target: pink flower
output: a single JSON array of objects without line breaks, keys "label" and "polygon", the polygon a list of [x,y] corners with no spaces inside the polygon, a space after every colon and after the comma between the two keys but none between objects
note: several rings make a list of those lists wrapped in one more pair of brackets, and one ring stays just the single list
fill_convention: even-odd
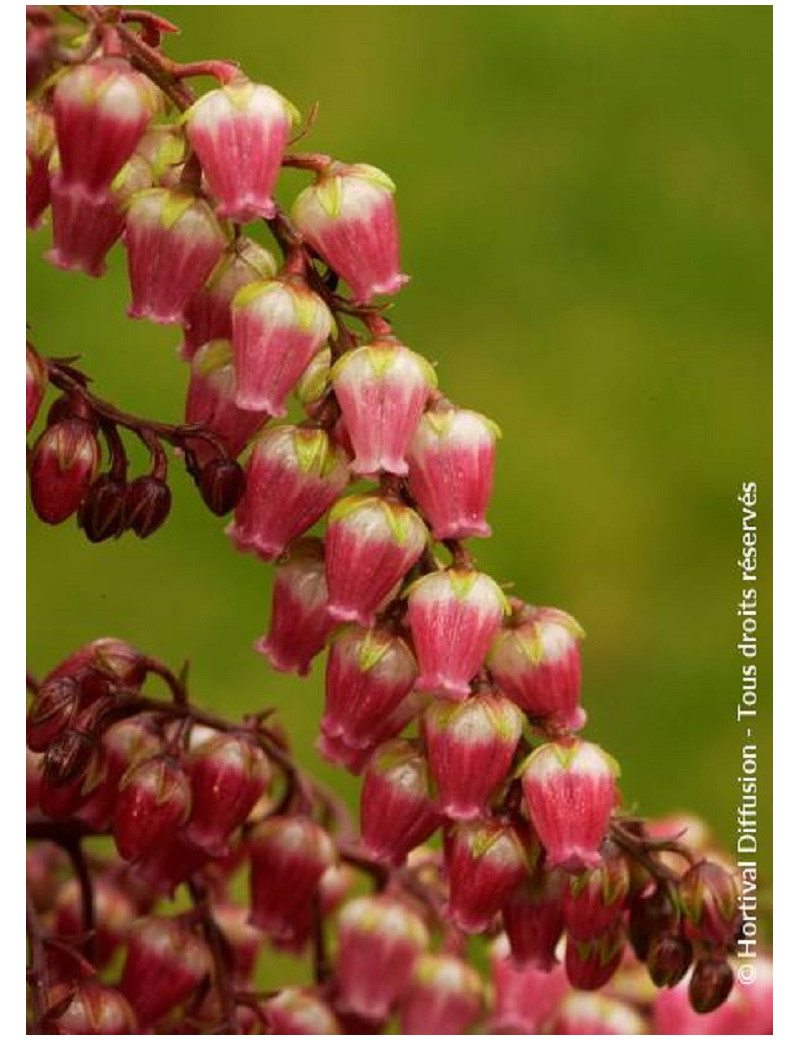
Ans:
[{"label": "pink flower", "polygon": [[146,318],[161,324],[180,324],[188,301],[198,292],[217,264],[226,246],[226,236],[207,203],[187,193],[163,188],[154,188],[137,193],[129,207],[125,236],[132,301],[127,313],[133,318]]},{"label": "pink flower", "polygon": [[184,311],[184,339],[179,353],[183,360],[190,360],[201,346],[211,340],[222,339],[231,340],[233,335],[232,302],[237,292],[246,285],[270,279],[276,272],[276,262],[269,251],[251,239],[241,236],[222,258],[206,283],[188,302]]},{"label": "pink flower", "polygon": [[522,784],[533,825],[546,851],[548,866],[577,871],[599,866],[602,860],[599,850],[618,799],[616,784],[620,769],[614,759],[596,745],[575,739],[569,742],[543,744],[531,754],[521,768]]},{"label": "pink flower", "polygon": [[608,930],[624,911],[629,889],[630,879],[627,863],[619,848],[612,841],[605,841],[600,848],[601,861],[597,866],[569,877],[564,886],[564,919],[568,935],[575,940],[588,941]]},{"label": "pink flower", "polygon": [[[554,1033],[569,1035],[643,1035],[650,1032],[647,1023],[635,1009],[622,1001],[602,994],[579,992],[568,993],[559,1006],[552,1029]],[[672,1032],[672,1030],[659,1030],[659,1032]]]},{"label": "pink flower", "polygon": [[441,954],[423,954],[417,958],[409,985],[402,997],[400,1012],[402,1032],[411,1035],[464,1035],[475,1023],[483,1009],[483,984],[479,973],[458,957]]},{"label": "pink flower", "polygon": [[114,839],[121,856],[128,860],[136,860],[182,825],[188,817],[191,806],[191,793],[187,777],[177,760],[168,755],[159,755],[144,760],[127,771],[120,784],[113,820]]},{"label": "pink flower", "polygon": [[506,699],[493,693],[480,693],[460,702],[434,701],[425,713],[423,727],[432,776],[438,792],[437,805],[451,819],[463,820],[474,819],[484,815],[489,800],[507,777],[522,732],[523,718],[518,708]]},{"label": "pink flower", "polygon": [[476,412],[450,406],[435,408],[422,416],[407,453],[410,489],[431,526],[434,537],[439,540],[490,536],[491,529],[486,521],[486,512],[493,487],[495,446],[501,431],[492,421]]},{"label": "pink flower", "polygon": [[405,455],[428,398],[436,386],[436,375],[430,364],[424,358],[392,339],[383,339],[348,352],[342,356],[332,369],[331,380],[338,401],[341,407],[355,456],[350,468],[361,477],[382,471],[404,476],[408,471]]},{"label": "pink flower", "polygon": [[90,195],[102,195],[109,187],[117,174],[132,155],[148,124],[157,111],[160,93],[144,76],[133,70],[127,61],[110,56],[70,67],[58,81],[53,94],[53,107],[56,137],[62,177],[64,186],[80,186]]},{"label": "pink flower", "polygon": [[280,171],[284,151],[293,122],[300,117],[293,105],[270,87],[239,79],[203,95],[185,114],[187,135],[200,160],[211,191],[217,197],[219,214],[238,223],[249,223],[260,217],[272,218],[277,211],[271,195]]},{"label": "pink flower", "polygon": [[330,513],[325,536],[326,574],[329,592],[329,613],[337,622],[356,621],[370,626],[375,615],[423,552],[427,541],[427,531],[423,522],[413,509],[379,496],[353,495],[340,500]]},{"label": "pink flower", "polygon": [[487,662],[495,680],[502,691],[528,714],[558,726],[570,729],[581,729],[586,716],[579,707],[581,680],[581,667],[579,643],[584,634],[577,622],[563,611],[548,607],[532,607],[522,604],[514,609],[506,625],[495,637]]},{"label": "pink flower", "polygon": [[340,1034],[342,1031],[330,1007],[316,995],[294,987],[287,987],[264,1003],[263,1009],[273,1033],[277,1035],[309,1034],[316,1035]]},{"label": "pink flower", "polygon": [[366,771],[361,796],[361,840],[367,851],[376,858],[394,865],[403,865],[409,852],[425,841],[439,826],[441,819],[431,798],[427,763],[425,757],[410,741],[398,739],[380,745],[373,754]]},{"label": "pink flower", "polygon": [[313,658],[322,650],[335,624],[327,612],[328,594],[325,578],[324,554],[321,542],[314,538],[304,538],[293,545],[288,559],[277,567],[273,587],[271,622],[268,633],[255,644],[255,649],[264,656],[275,669],[307,676]]},{"label": "pink flower", "polygon": [[491,1030],[498,1033],[538,1034],[547,1032],[554,1013],[564,995],[568,990],[568,984],[563,968],[558,966],[546,971],[534,965],[518,966],[508,955],[508,940],[502,935],[492,944],[490,958],[494,996],[494,1006],[491,1018]]},{"label": "pink flower", "polygon": [[621,963],[625,945],[625,935],[622,920],[619,918],[604,932],[589,940],[583,941],[568,936],[565,957],[565,969],[571,985],[577,989],[590,991],[598,989],[610,981]]},{"label": "pink flower", "polygon": [[550,972],[557,963],[555,951],[564,929],[564,916],[562,906],[564,878],[560,871],[537,869],[531,878],[522,882],[507,899],[503,907],[503,921],[514,962],[520,966],[531,965],[544,972]]},{"label": "pink flower", "polygon": [[[195,354],[192,360],[184,414],[186,423],[202,425],[217,435],[231,459],[238,457],[251,439],[269,418],[268,413],[242,410],[235,403],[235,378],[231,345],[228,340],[219,339],[205,343]],[[209,442],[195,437],[190,444],[201,468],[209,459],[217,457],[217,452]]]},{"label": "pink flower", "polygon": [[506,600],[499,586],[488,576],[475,571],[452,568],[423,576],[411,588],[408,599],[408,616],[422,673],[416,683],[418,689],[434,692],[454,700],[461,700],[469,695],[471,681],[480,671],[492,640],[500,626],[506,607]]},{"label": "pink flower", "polygon": [[403,903],[394,898],[382,895],[361,897],[348,902],[338,916],[338,955],[335,973],[341,1007],[376,1023],[382,1022],[388,1016],[409,981],[416,958],[428,945],[428,933],[421,919]]},{"label": "pink flower", "polygon": [[50,201],[49,163],[54,143],[54,132],[52,116],[37,105],[28,101],[26,109],[26,215],[27,227],[32,229],[37,227]]},{"label": "pink flower", "polygon": [[240,551],[254,551],[265,560],[272,561],[284,553],[293,539],[304,533],[328,510],[348,483],[349,473],[345,454],[333,445],[325,430],[309,427],[280,426],[266,429],[256,440],[246,467],[246,491],[236,508],[234,519],[226,531]]},{"label": "pink flower", "polygon": [[446,873],[449,884],[448,916],[461,930],[476,935],[486,930],[510,894],[529,874],[528,860],[520,838],[514,828],[496,819],[457,824],[445,837],[445,853]]},{"label": "pink flower", "polygon": [[348,165],[334,161],[321,175],[316,184],[305,189],[293,204],[292,217],[305,238],[331,267],[351,288],[356,303],[368,303],[375,294],[395,294],[408,279],[400,273],[397,219],[394,201],[394,185],[383,171],[364,164]]}]

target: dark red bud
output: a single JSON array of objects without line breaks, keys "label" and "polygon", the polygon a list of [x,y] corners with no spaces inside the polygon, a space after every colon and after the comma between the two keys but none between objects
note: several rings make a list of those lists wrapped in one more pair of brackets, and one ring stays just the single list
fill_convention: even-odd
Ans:
[{"label": "dark red bud", "polygon": [[94,750],[94,741],[89,734],[74,728],[68,728],[58,735],[52,742],[46,752],[43,763],[44,780],[52,787],[60,787],[77,779],[88,771]]},{"label": "dark red bud", "polygon": [[726,960],[711,960],[701,959],[696,964],[689,983],[689,996],[692,1007],[699,1014],[709,1013],[722,1005],[730,994],[734,980],[733,972]]},{"label": "dark red bud", "polygon": [[69,724],[76,714],[80,700],[80,686],[73,678],[65,676],[51,678],[42,683],[38,690],[28,713],[26,725],[26,743],[32,751],[41,752],[47,750],[51,743]]},{"label": "dark red bud", "polygon": [[200,471],[196,478],[197,485],[204,502],[215,515],[224,516],[237,505],[245,490],[245,479],[243,470],[236,461],[225,458],[216,458],[207,463]]},{"label": "dark red bud", "polygon": [[118,537],[125,531],[126,483],[110,474],[103,474],[92,485],[79,511],[78,522],[91,542],[96,543],[112,538]]},{"label": "dark red bud", "polygon": [[32,504],[39,518],[50,524],[60,524],[77,511],[93,480],[100,458],[100,449],[95,435],[90,425],[82,419],[67,419],[48,427],[38,439],[32,453],[30,465],[30,491]]},{"label": "dark red bud", "polygon": [[140,538],[150,537],[164,522],[170,511],[172,498],[170,488],[164,481],[152,476],[138,477],[128,485],[125,502],[125,513],[126,525]]},{"label": "dark red bud", "polygon": [[662,888],[658,888],[648,895],[638,894],[630,900],[628,928],[630,942],[636,956],[641,961],[646,961],[651,943],[662,933],[676,931],[678,916],[667,891]]},{"label": "dark red bud", "polygon": [[691,944],[683,935],[663,933],[651,943],[647,958],[647,965],[650,976],[655,985],[659,987],[673,987],[684,977],[692,962],[693,953]]},{"label": "dark red bud", "polygon": [[69,419],[82,419],[94,427],[96,423],[95,415],[91,406],[82,394],[75,392],[67,392],[56,399],[50,407],[47,417],[47,425],[51,426]]}]

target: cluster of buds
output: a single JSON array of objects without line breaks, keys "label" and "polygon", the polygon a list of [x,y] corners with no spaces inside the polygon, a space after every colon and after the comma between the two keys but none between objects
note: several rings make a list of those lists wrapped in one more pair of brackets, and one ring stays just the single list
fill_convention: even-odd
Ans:
[{"label": "cluster of buds", "polygon": [[[397,338],[380,298],[403,288],[393,182],[374,166],[288,151],[297,109],[272,87],[251,82],[230,62],[176,64],[160,51],[161,36],[175,27],[148,12],[92,7],[69,10],[85,23],[81,38],[68,41],[52,13],[37,7],[29,17],[28,226],[51,219],[51,263],[98,277],[117,241],[127,253],[132,316],[182,328],[179,355],[189,369],[184,426],[139,421],[94,397],[77,369],[28,351],[27,422],[31,429],[50,383],[61,390],[30,457],[31,499],[40,518],[56,524],[75,514],[91,541],[157,530],[170,508],[163,441],[179,450],[207,505],[217,516],[236,510],[227,532],[235,548],[277,565],[269,627],[256,646],[274,668],[305,675],[325,652],[325,703],[317,746],[324,757],[363,778],[357,841],[333,798],[298,769],[281,734],[262,714],[235,726],[191,706],[181,678],[117,640],[102,640],[77,652],[35,686],[28,720],[29,800],[35,835],[62,843],[76,874],[69,889],[52,881],[64,863],[34,864],[42,900],[29,911],[37,1024],[63,1032],[376,1032],[396,1013],[407,1033],[459,1033],[488,1023],[495,1031],[637,1033],[648,1028],[641,1010],[622,999],[624,973],[684,1004],[670,1004],[708,1015],[719,1010],[734,987],[730,958],[741,926],[737,882],[729,867],[624,814],[615,759],[580,735],[587,718],[581,703],[581,627],[567,612],[507,597],[498,581],[479,569],[466,541],[491,536],[488,518],[499,430],[493,421],[444,397],[431,362]],[[315,985],[263,996],[254,985],[255,958],[263,946],[315,957]],[[493,935],[494,1000],[464,954],[469,935]],[[138,434],[152,454],[151,474],[129,482],[120,428]],[[287,215],[274,200],[279,174],[288,165],[314,175]],[[87,834],[113,837],[117,858],[92,872],[80,849]],[[195,907],[164,917],[155,903],[185,885]],[[350,867],[366,870],[377,892],[346,900]],[[164,678],[173,696],[168,705],[144,695],[142,685],[151,672]],[[263,219],[274,236],[281,262],[244,229]],[[124,946],[124,967],[115,983],[97,973]],[[214,77],[217,85],[198,98],[185,82],[194,75]],[[247,873],[249,906],[235,904],[238,871]],[[102,474],[101,437],[108,447],[109,469]]]}]

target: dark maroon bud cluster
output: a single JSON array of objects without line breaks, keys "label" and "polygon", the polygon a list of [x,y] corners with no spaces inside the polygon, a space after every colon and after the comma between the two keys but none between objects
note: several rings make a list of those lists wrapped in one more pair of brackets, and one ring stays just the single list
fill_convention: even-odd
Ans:
[{"label": "dark maroon bud cluster", "polygon": [[[102,639],[81,648],[29,689],[27,782],[31,1031],[65,1033],[377,1033],[398,1024],[407,1034],[683,1032],[687,1014],[722,1015],[735,982],[730,962],[740,926],[738,879],[717,854],[687,837],[676,820],[648,823],[626,812],[615,759],[583,735],[581,627],[566,611],[513,598],[477,562],[469,540],[486,538],[500,429],[491,419],[445,398],[432,363],[401,340],[385,315],[386,299],[403,288],[394,183],[374,166],[291,150],[298,110],[273,87],[253,82],[231,62],[176,63],[161,46],[176,27],[147,10],[75,6],[27,9],[26,201],[28,226],[51,223],[53,265],[99,278],[111,249],[125,250],[131,294],[128,316],[178,327],[187,385],[182,425],[142,420],[97,397],[75,362],[27,352],[27,430],[46,414],[29,455],[30,497],[37,516],[53,525],[74,517],[91,543],[155,533],[171,511],[168,459],[180,457],[210,513],[232,516],[225,532],[236,549],[276,565],[270,623],[255,647],[276,670],[305,674],[325,654],[325,697],[317,745],[323,757],[362,778],[358,827],[338,798],[301,769],[269,709],[228,721],[192,703],[184,676],[117,639]],[[310,982],[264,993],[256,981],[263,949],[311,958]],[[766,965],[730,1032],[764,1031],[771,978]],[[288,213],[274,199],[286,166],[309,177]],[[148,472],[130,476],[126,440],[133,434],[150,452]],[[478,936],[491,941],[491,987],[479,974]],[[258,244],[247,227],[265,221],[276,253]],[[306,418],[286,418],[293,395]],[[153,694],[147,677],[160,679],[168,697]],[[43,411],[48,386],[60,395]]]}]

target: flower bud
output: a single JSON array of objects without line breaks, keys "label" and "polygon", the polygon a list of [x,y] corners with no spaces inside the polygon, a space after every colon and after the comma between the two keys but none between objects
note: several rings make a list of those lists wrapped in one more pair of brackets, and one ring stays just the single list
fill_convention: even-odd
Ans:
[{"label": "flower bud", "polygon": [[27,227],[33,229],[38,226],[50,200],[49,162],[54,142],[53,117],[38,105],[28,102],[26,109],[26,213]]},{"label": "flower bud", "polygon": [[359,476],[373,475],[382,471],[402,476],[409,472],[405,456],[427,401],[437,384],[435,372],[427,360],[390,337],[355,349],[344,354],[332,369],[331,380],[338,401],[342,410],[355,455],[350,469]]},{"label": "flower bud", "polygon": [[356,621],[366,626],[371,625],[377,612],[422,553],[428,539],[424,523],[413,509],[377,496],[353,495],[342,499],[331,510],[325,536],[325,561],[329,598],[328,613],[338,622]]},{"label": "flower bud", "polygon": [[276,208],[271,195],[280,172],[283,155],[294,121],[300,119],[297,109],[271,87],[239,79],[206,93],[185,114],[187,136],[201,163],[210,188],[218,201],[217,209],[220,214],[238,223],[247,224],[261,217],[269,219],[275,215]]},{"label": "flower bud", "polygon": [[569,743],[550,743],[542,745],[529,756],[521,768],[522,784],[532,822],[546,852],[548,866],[578,871],[600,866],[601,860],[599,849],[606,832],[612,812],[618,801],[616,785],[619,769],[615,760],[595,744],[575,740]]},{"label": "flower bud", "polygon": [[149,122],[155,113],[158,93],[145,77],[134,71],[127,62],[118,58],[103,58],[70,67],[58,81],[53,96],[56,139],[64,185],[79,185],[90,194],[100,195],[104,192],[133,153]]},{"label": "flower bud", "polygon": [[170,899],[174,898],[175,889],[199,870],[207,866],[209,858],[207,853],[184,838],[181,831],[173,834],[157,845],[151,847],[149,851],[132,865],[132,873],[138,883],[162,897]]},{"label": "flower bud", "polygon": [[697,863],[684,874],[679,884],[679,901],[685,916],[686,935],[691,939],[715,947],[727,948],[735,941],[741,925],[741,913],[738,903],[739,892],[734,876],[718,864],[710,860],[703,860]]},{"label": "flower bud", "polygon": [[[129,931],[138,916],[138,910],[133,897],[106,875],[94,875],[94,905],[96,925],[94,952],[94,963],[98,966],[107,965],[116,951],[125,941]],[[60,937],[73,937],[82,934],[84,929],[80,885],[75,878],[63,885],[55,902],[54,911],[55,918],[54,925],[55,934]]]},{"label": "flower bud", "polygon": [[96,745],[91,735],[75,727],[69,726],[53,738],[45,752],[43,763],[43,780],[49,787],[56,788],[66,786],[85,777],[91,766]]},{"label": "flower bud", "polygon": [[100,460],[100,448],[92,427],[85,421],[78,419],[68,419],[47,428],[41,435],[34,446],[30,463],[30,491],[33,507],[40,519],[49,524],[62,523],[77,511],[95,476]]},{"label": "flower bud", "polygon": [[421,919],[403,903],[389,895],[363,896],[348,902],[338,916],[338,955],[335,973],[341,1007],[375,1023],[383,1022],[408,984],[416,958],[428,945],[428,933]]},{"label": "flower bud", "polygon": [[114,838],[120,855],[127,860],[136,860],[179,828],[187,819],[191,805],[191,794],[186,774],[177,761],[167,754],[151,757],[132,767],[121,780],[113,821]]},{"label": "flower bud", "polygon": [[51,176],[51,194],[53,237],[53,247],[46,255],[47,260],[59,269],[81,271],[93,277],[103,276],[106,269],[105,258],[112,247],[121,236],[125,227],[125,206],[135,193],[150,187],[152,183],[151,169],[144,159],[134,156],[116,176],[110,188],[101,195],[89,194],[81,185],[66,184],[60,172],[56,170]]},{"label": "flower bud", "polygon": [[264,1003],[263,1010],[272,1032],[277,1035],[308,1034],[327,1035],[338,1034],[342,1031],[329,1005],[312,993],[305,992],[297,987],[287,987]]},{"label": "flower bud", "polygon": [[563,901],[564,878],[560,871],[538,869],[532,877],[522,882],[507,898],[502,908],[504,925],[513,958],[517,965],[533,965],[541,971],[550,972],[557,962],[555,951],[564,929]]},{"label": "flower bud", "polygon": [[317,539],[305,538],[295,543],[287,560],[277,567],[273,586],[271,619],[268,633],[255,644],[255,649],[264,656],[275,669],[304,676],[308,674],[312,660],[323,648],[328,637],[335,626],[327,611],[328,593],[325,578],[324,555],[321,542]]},{"label": "flower bud", "polygon": [[29,432],[36,419],[48,385],[48,377],[47,366],[43,360],[30,344],[26,344],[26,432]]},{"label": "flower bud", "polygon": [[120,984],[120,989],[132,1006],[141,1028],[151,1025],[189,997],[211,971],[211,958],[206,944],[178,918],[150,916],[140,919],[130,931],[127,954]]},{"label": "flower bud", "polygon": [[197,475],[196,483],[205,504],[216,516],[224,516],[232,510],[242,498],[245,490],[245,482],[244,471],[234,459],[216,457],[212,459],[204,465]]},{"label": "flower bud", "polygon": [[253,240],[243,236],[235,241],[230,251],[224,254],[205,285],[188,302],[184,312],[184,338],[180,351],[181,359],[189,361],[203,344],[216,339],[232,340],[233,330],[231,306],[237,292],[246,285],[272,278],[277,270],[274,258],[268,250]]},{"label": "flower bud", "polygon": [[576,940],[568,936],[565,957],[565,966],[568,979],[576,989],[591,991],[600,988],[612,978],[621,962],[624,949],[624,935],[621,924],[618,920],[609,930],[587,941]]},{"label": "flower bud", "polygon": [[431,774],[438,792],[437,804],[445,815],[454,820],[476,819],[484,815],[489,800],[507,777],[522,732],[523,718],[521,712],[510,701],[493,693],[480,693],[460,702],[434,701],[424,715],[424,736],[430,762]]},{"label": "flower bud", "polygon": [[[235,381],[231,345],[228,340],[217,339],[206,343],[196,351],[191,363],[191,371],[185,407],[185,420],[188,425],[203,425],[220,439],[231,459],[237,458],[251,439],[268,418],[268,414],[240,409],[235,404]],[[193,438],[191,442],[193,451],[201,466],[217,455],[210,443],[201,438]]]},{"label": "flower bud", "polygon": [[679,933],[661,933],[650,945],[647,957],[648,972],[654,984],[659,987],[673,987],[683,978],[691,965],[693,957],[693,951],[690,941]]},{"label": "flower bud", "polygon": [[470,694],[470,682],[480,671],[492,640],[501,623],[507,606],[505,597],[498,585],[488,576],[475,571],[452,568],[426,575],[411,586],[408,598],[408,616],[421,672],[416,684],[417,689],[433,692],[454,700],[462,700]]},{"label": "flower bud", "polygon": [[490,536],[491,529],[486,521],[486,512],[493,487],[495,452],[495,444],[500,435],[499,427],[489,419],[475,412],[450,406],[429,411],[420,420],[407,452],[410,489],[431,526],[434,537],[438,540]]},{"label": "flower bud", "polygon": [[423,954],[416,960],[409,985],[402,997],[400,1019],[403,1033],[411,1035],[463,1035],[475,1024],[483,1008],[483,987],[480,974],[459,958],[445,954]]},{"label": "flower bud", "polygon": [[226,237],[207,203],[189,193],[161,188],[154,188],[136,193],[128,210],[125,240],[128,254],[128,267],[133,301],[128,309],[129,316],[166,324],[181,323],[187,303],[200,289],[217,264],[225,249]]},{"label": "flower bud", "polygon": [[170,512],[172,499],[171,490],[166,482],[154,476],[142,476],[133,480],[127,487],[125,503],[125,525],[140,538],[148,537],[161,527]]},{"label": "flower bud", "polygon": [[255,827],[250,837],[251,867],[250,881],[251,901],[250,921],[253,925],[285,943],[290,943],[300,935],[307,905],[314,896],[323,873],[337,860],[336,848],[329,835],[309,819],[299,816],[284,816],[269,819]]},{"label": "flower bud", "polygon": [[518,966],[508,955],[508,943],[506,937],[502,935],[491,944],[490,959],[494,996],[494,1005],[491,1017],[491,1031],[497,1033],[539,1034],[546,1032],[553,1015],[568,990],[568,984],[563,968],[559,966],[544,971],[534,965]]},{"label": "flower bud", "polygon": [[126,524],[125,510],[127,491],[127,485],[109,472],[97,478],[91,486],[79,510],[78,522],[89,540],[95,544],[111,538],[117,538],[124,532]]},{"label": "flower bud", "polygon": [[415,659],[407,644],[401,637],[381,628],[366,629],[353,625],[343,629],[332,641],[327,662],[325,688],[325,708],[321,723],[322,731],[332,738],[342,738],[355,747],[367,747],[375,742],[388,719],[412,690],[417,671]]},{"label": "flower bud", "polygon": [[316,184],[305,189],[292,206],[292,217],[305,239],[350,287],[355,303],[368,303],[375,294],[395,294],[409,279],[399,271],[399,247],[393,183],[385,173],[369,165],[333,162],[320,176]]},{"label": "flower bud", "polygon": [[225,531],[239,550],[256,552],[262,559],[273,561],[284,553],[294,538],[306,532],[330,507],[347,484],[349,477],[346,455],[334,445],[325,430],[306,427],[280,426],[264,430],[256,440],[245,469],[246,490],[236,509],[233,521]]},{"label": "flower bud", "polygon": [[445,859],[447,876],[449,883],[448,916],[461,930],[473,934],[483,933],[514,888],[528,876],[529,870],[525,851],[515,828],[495,820],[485,820],[458,824],[445,837]]},{"label": "flower bud", "polygon": [[227,849],[227,841],[232,832],[244,823],[253,807],[266,790],[271,774],[269,763],[258,747],[246,739],[221,733],[190,752],[185,762],[191,785],[191,813],[185,828],[185,838],[212,855],[222,855]]},{"label": "flower bud", "polygon": [[564,887],[564,919],[568,935],[573,939],[587,941],[606,931],[623,912],[629,889],[629,874],[626,860],[616,845],[610,841],[605,841],[599,850],[602,858],[598,866],[570,876]]},{"label": "flower bud", "polygon": [[569,1035],[644,1035],[650,1031],[646,1022],[638,1012],[624,1002],[602,994],[574,992],[567,995],[559,1006],[552,1029],[554,1033]]},{"label": "flower bud", "polygon": [[402,865],[410,851],[427,840],[440,824],[441,819],[431,799],[427,761],[410,741],[398,739],[381,744],[371,757],[365,776],[362,790],[360,819],[362,844],[373,857],[396,866]]},{"label": "flower bud", "polygon": [[47,680],[62,676],[70,676],[79,682],[85,706],[100,698],[113,695],[121,688],[140,688],[147,674],[147,659],[127,641],[109,637],[92,641],[71,654],[48,674]]},{"label": "flower bud", "polygon": [[[120,992],[93,979],[81,980],[75,987],[70,1000],[65,1009],[52,1019],[48,1016],[50,1028],[45,1031],[61,1035],[131,1035],[137,1032],[137,1025],[131,1005]],[[65,984],[59,984],[50,992],[51,1007],[61,1004],[70,996],[70,988]]]},{"label": "flower bud", "polygon": [[332,331],[333,321],[330,312],[320,297],[310,290],[301,277],[285,276],[274,280],[253,282],[238,291],[232,304],[233,348],[236,377],[236,404],[241,408],[281,417],[286,415],[286,400],[314,355],[321,348]]},{"label": "flower bud", "polygon": [[73,678],[66,676],[57,676],[41,682],[29,709],[26,722],[26,743],[31,750],[37,752],[45,752],[52,741],[72,723],[80,706],[80,687]]},{"label": "flower bud", "polygon": [[733,970],[725,959],[700,959],[696,963],[689,982],[689,998],[693,1010],[700,1014],[706,1014],[721,1006],[729,996],[734,982]]},{"label": "flower bud", "polygon": [[487,662],[495,680],[502,691],[528,714],[568,729],[580,729],[583,723],[579,706],[581,679],[581,663],[578,643],[583,636],[582,628],[567,614],[554,608],[524,606],[513,614],[507,625],[495,637]]}]

